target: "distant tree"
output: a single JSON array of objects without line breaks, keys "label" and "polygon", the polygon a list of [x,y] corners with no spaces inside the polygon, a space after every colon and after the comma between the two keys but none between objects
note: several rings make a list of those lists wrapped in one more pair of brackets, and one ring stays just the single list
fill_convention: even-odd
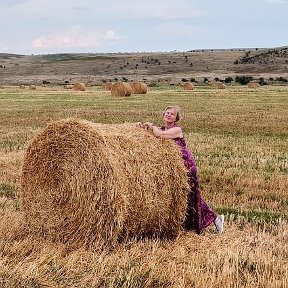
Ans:
[{"label": "distant tree", "polygon": [[229,76],[230,77],[226,77],[224,81],[226,83],[231,83],[233,80],[233,78]]},{"label": "distant tree", "polygon": [[242,85],[246,85],[253,80],[253,77],[251,76],[236,76],[235,81],[237,83],[238,83]]},{"label": "distant tree", "polygon": [[288,80],[281,76],[282,77],[276,77],[276,81],[283,82],[285,83],[288,82]]},{"label": "distant tree", "polygon": [[266,83],[263,77],[260,77],[259,80],[259,82],[258,82],[261,86],[266,85],[267,85],[267,81]]}]

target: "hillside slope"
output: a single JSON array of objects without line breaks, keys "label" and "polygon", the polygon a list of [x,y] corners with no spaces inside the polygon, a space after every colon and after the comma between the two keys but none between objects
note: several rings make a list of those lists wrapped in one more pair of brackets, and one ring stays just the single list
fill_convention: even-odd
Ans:
[{"label": "hillside slope", "polygon": [[136,80],[151,82],[178,82],[183,78],[193,78],[200,81],[204,78],[211,80],[218,76],[219,80],[229,76],[242,75],[250,75],[254,77],[262,77],[267,78],[271,76],[276,76],[287,77],[288,73],[288,47],[282,47],[270,49],[258,49],[204,50],[193,50],[185,52],[134,53],[88,54],[67,54],[33,55],[29,56],[25,55],[6,54],[0,53],[0,83],[10,85],[15,85],[21,83],[31,83],[40,84],[44,81],[60,84],[65,82],[81,81],[92,84],[99,84],[105,81],[112,81],[124,79],[129,81]]}]

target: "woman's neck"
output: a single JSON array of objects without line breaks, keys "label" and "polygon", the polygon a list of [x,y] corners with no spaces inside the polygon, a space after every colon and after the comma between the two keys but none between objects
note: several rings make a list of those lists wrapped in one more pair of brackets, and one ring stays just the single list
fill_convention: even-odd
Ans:
[{"label": "woman's neck", "polygon": [[174,127],[175,123],[173,122],[171,123],[165,123],[165,127],[168,129]]}]

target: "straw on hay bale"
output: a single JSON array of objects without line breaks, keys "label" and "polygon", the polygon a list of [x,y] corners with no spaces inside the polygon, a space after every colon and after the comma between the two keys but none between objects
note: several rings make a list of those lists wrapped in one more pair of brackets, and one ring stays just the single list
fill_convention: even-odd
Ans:
[{"label": "straw on hay bale", "polygon": [[225,89],[225,84],[223,83],[217,83],[216,86],[217,89]]},{"label": "straw on hay bale", "polygon": [[130,96],[132,92],[132,88],[130,84],[125,82],[118,82],[114,83],[111,89],[111,95],[114,96]]},{"label": "straw on hay bale", "polygon": [[104,83],[101,87],[102,90],[105,91],[111,91],[113,84],[112,82],[107,82],[109,83]]},{"label": "straw on hay bale", "polygon": [[29,87],[29,89],[34,90],[36,90],[36,85],[32,84],[30,84]]},{"label": "straw on hay bale", "polygon": [[74,85],[70,84],[66,84],[65,86],[64,84],[64,89],[73,89],[74,87]]},{"label": "straw on hay bale", "polygon": [[99,124],[77,119],[63,119],[50,124],[31,141],[25,153],[21,181],[20,201],[27,225],[33,234],[42,235],[49,240],[65,243],[69,248],[90,247],[114,247],[119,240],[124,240],[128,237],[175,237],[180,232],[185,216],[188,187],[187,174],[179,149],[173,141],[159,139],[142,129],[135,128],[135,124]]},{"label": "straw on hay bale", "polygon": [[143,82],[133,82],[130,84],[132,89],[132,94],[146,94],[148,90],[147,84]]},{"label": "straw on hay bale", "polygon": [[85,91],[86,89],[86,87],[84,83],[83,83],[77,82],[79,83],[75,83],[73,87],[74,90],[77,91]]},{"label": "straw on hay bale", "polygon": [[24,84],[20,84],[19,87],[21,89],[25,89],[25,85]]},{"label": "straw on hay bale", "polygon": [[248,88],[256,89],[256,88],[260,86],[258,83],[253,82],[249,82],[247,86],[248,86]]},{"label": "straw on hay bale", "polygon": [[191,83],[187,82],[183,85],[183,89],[186,90],[193,90],[194,89],[194,85]]}]

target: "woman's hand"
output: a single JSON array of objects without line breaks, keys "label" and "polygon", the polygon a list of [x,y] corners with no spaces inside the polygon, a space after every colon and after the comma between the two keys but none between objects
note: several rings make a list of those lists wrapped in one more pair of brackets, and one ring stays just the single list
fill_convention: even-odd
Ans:
[{"label": "woman's hand", "polygon": [[152,128],[153,124],[150,122],[146,122],[143,124],[144,128],[151,130],[152,130]]},{"label": "woman's hand", "polygon": [[140,122],[138,122],[135,124],[136,128],[144,128],[144,125]]}]

